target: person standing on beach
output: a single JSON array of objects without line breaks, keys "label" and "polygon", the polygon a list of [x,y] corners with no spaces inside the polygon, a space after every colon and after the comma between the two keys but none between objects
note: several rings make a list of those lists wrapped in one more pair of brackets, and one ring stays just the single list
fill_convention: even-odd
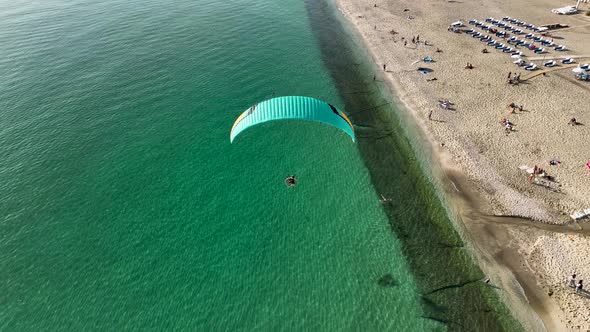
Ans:
[{"label": "person standing on beach", "polygon": [[576,286],[575,283],[576,274],[575,273],[571,275],[568,279],[568,285],[572,287],[575,287]]},{"label": "person standing on beach", "polygon": [[386,71],[386,64],[383,64],[383,70]]},{"label": "person standing on beach", "polygon": [[419,34],[416,38],[416,43],[419,43]]},{"label": "person standing on beach", "polygon": [[433,110],[429,111],[428,115],[428,119],[431,120],[432,120],[432,117],[433,111],[431,111]]},{"label": "person standing on beach", "polygon": [[510,82],[511,74],[513,73],[509,72],[507,79],[508,82]]},{"label": "person standing on beach", "polygon": [[576,293],[578,293],[582,291],[583,287],[583,280],[579,280],[576,286]]}]

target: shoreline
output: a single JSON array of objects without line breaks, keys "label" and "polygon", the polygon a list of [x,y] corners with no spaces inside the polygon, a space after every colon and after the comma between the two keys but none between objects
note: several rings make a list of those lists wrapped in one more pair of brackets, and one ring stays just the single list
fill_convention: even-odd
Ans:
[{"label": "shoreline", "polygon": [[[404,121],[400,118],[395,99],[388,85],[384,85],[381,78],[373,77],[374,63],[348,24],[331,1],[307,1],[312,27],[321,46],[322,56],[344,103],[344,110],[355,124],[358,148],[370,176],[375,198],[388,197],[393,199],[382,202],[392,234],[403,244],[401,250],[408,263],[417,287],[415,295],[423,308],[423,318],[451,328],[498,330],[519,330],[521,325],[509,312],[495,290],[496,286],[485,283],[486,276],[473,258],[450,218],[440,191],[434,186],[432,174],[424,169],[421,147],[426,145],[413,142]],[[346,91],[356,91],[352,95]],[[454,306],[457,302],[463,306]]]},{"label": "shoreline", "polygon": [[[403,122],[414,128],[409,129],[413,137],[417,136],[423,141],[416,143],[425,147],[426,151],[419,151],[430,165],[435,165],[430,174],[436,188],[443,191],[443,200],[456,228],[469,245],[475,260],[484,271],[498,281],[502,288],[511,290],[500,296],[527,330],[543,328],[550,330],[562,330],[577,326],[583,325],[583,321],[573,319],[565,313],[561,304],[549,296],[539,271],[529,261],[535,245],[534,241],[524,239],[530,234],[534,234],[537,238],[548,237],[563,233],[575,233],[581,237],[588,234],[585,229],[576,232],[567,226],[557,226],[557,224],[568,225],[573,224],[556,221],[562,212],[558,209],[550,209],[534,198],[519,196],[536,205],[538,210],[527,218],[509,216],[510,209],[480,189],[486,186],[479,183],[480,179],[468,170],[470,162],[476,164],[483,162],[477,158],[457,163],[457,158],[440,144],[440,135],[433,131],[417,110],[431,108],[420,97],[421,90],[412,91],[395,75],[408,71],[400,67],[402,63],[408,61],[407,57],[399,57],[397,68],[388,61],[397,58],[389,52],[386,60],[383,52],[385,48],[379,49],[372,44],[371,38],[367,36],[372,30],[355,22],[355,15],[358,20],[363,20],[359,7],[366,11],[372,11],[371,4],[367,3],[355,6],[350,0],[335,0],[335,5],[360,40],[377,68],[382,63],[388,63],[393,72],[380,73],[400,108],[400,117]],[[539,227],[533,219],[537,219],[556,226],[550,227]],[[527,258],[522,251],[530,251]],[[513,191],[517,191],[507,185],[501,184]],[[397,8],[402,8],[401,3]]]}]

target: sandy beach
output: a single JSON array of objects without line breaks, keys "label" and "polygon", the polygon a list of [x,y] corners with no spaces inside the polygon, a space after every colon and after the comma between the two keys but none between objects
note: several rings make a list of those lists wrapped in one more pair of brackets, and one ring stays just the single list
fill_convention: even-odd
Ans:
[{"label": "sandy beach", "polygon": [[[505,289],[522,287],[522,292],[506,292],[505,300],[527,329],[536,329],[535,313],[548,330],[590,330],[590,299],[575,293],[565,282],[574,271],[579,279],[590,279],[590,239],[587,225],[590,217],[574,221],[569,214],[590,208],[590,169],[585,165],[590,159],[590,82],[575,81],[571,66],[562,65],[560,59],[574,57],[577,64],[590,63],[590,16],[584,15],[590,8],[590,4],[582,3],[578,14],[566,16],[551,13],[551,9],[576,4],[571,1],[494,0],[485,2],[443,1],[423,1],[337,0],[336,4],[361,37],[377,68],[385,69],[381,75],[388,82],[407,115],[421,128],[444,172],[458,174],[467,181],[464,185],[446,190],[455,204],[466,237],[472,240],[474,254],[484,269]],[[514,64],[510,54],[499,51],[462,31],[472,28],[486,35],[484,31],[468,24],[469,20],[483,21],[490,16],[500,20],[504,15],[539,26],[556,23],[567,24],[569,28],[552,30],[544,38],[566,46],[566,51],[560,52],[549,46],[544,54],[537,54],[523,47],[515,48],[523,53],[523,59],[540,67],[537,71],[527,71]],[[449,24],[460,20],[466,25],[457,33],[448,30]],[[541,168],[543,175],[530,175],[523,166]],[[520,84],[508,84],[509,76],[520,75]],[[542,63],[555,58],[559,66],[547,68]],[[511,221],[500,216],[525,218],[530,221]],[[439,100],[451,101],[446,108],[440,107]],[[506,130],[503,120],[512,123],[512,130]],[[430,56],[434,61],[427,63],[419,61]],[[511,103],[522,106],[511,112]],[[419,67],[427,68],[426,74],[418,71]],[[528,304],[534,313],[522,307]],[[572,118],[576,119],[576,125],[569,124]],[[465,209],[468,200],[472,206]],[[473,69],[465,68],[469,62]]]}]

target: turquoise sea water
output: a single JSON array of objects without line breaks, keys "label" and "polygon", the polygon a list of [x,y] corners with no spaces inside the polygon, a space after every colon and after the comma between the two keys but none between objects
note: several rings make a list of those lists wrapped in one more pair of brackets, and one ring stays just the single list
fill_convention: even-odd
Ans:
[{"label": "turquoise sea water", "polygon": [[[399,148],[403,162],[411,163],[408,178],[393,189],[403,200],[435,206],[436,212],[414,212],[398,204],[388,209],[379,202],[377,190],[386,183],[376,178],[388,170],[375,170],[368,139],[354,145],[346,135],[333,128],[310,123],[268,123],[246,131],[231,145],[228,134],[234,119],[247,107],[272,95],[307,95],[328,101],[350,113],[367,103],[346,83],[370,69],[346,70],[358,64],[354,54],[331,54],[345,36],[320,2],[254,0],[102,1],[0,1],[0,155],[0,330],[65,330],[172,329],[195,330],[436,330],[453,327],[443,318],[456,315],[443,308],[461,306],[456,297],[425,298],[426,290],[444,282],[424,271],[425,262],[438,258],[417,256],[413,241],[420,238],[395,227],[391,220],[446,220],[438,201],[419,171],[407,145]],[[450,274],[480,276],[465,254],[460,253]],[[492,302],[476,288],[464,298],[465,304]],[[288,174],[297,174],[300,185],[288,189],[282,182]],[[482,315],[486,326],[496,326],[499,315]],[[436,311],[435,320],[425,307],[425,300]],[[458,241],[448,226],[441,233]]]}]

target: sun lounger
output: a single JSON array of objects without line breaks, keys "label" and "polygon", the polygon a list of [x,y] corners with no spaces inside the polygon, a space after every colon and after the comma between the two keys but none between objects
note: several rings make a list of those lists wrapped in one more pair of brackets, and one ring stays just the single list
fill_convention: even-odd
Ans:
[{"label": "sun lounger", "polygon": [[590,64],[587,63],[585,64],[578,66],[583,70],[590,70]]},{"label": "sun lounger", "polygon": [[567,59],[563,59],[561,62],[564,64],[570,64],[575,63],[575,60],[572,58],[565,58]]},{"label": "sun lounger", "polygon": [[523,59],[519,59],[513,62],[513,63],[519,66],[525,66],[526,64],[526,63]]},{"label": "sun lounger", "polygon": [[552,60],[548,61],[543,64],[545,67],[553,67],[557,64],[556,61]]},{"label": "sun lounger", "polygon": [[532,38],[534,39],[532,40],[539,42],[542,40],[542,37],[538,36],[536,36]]},{"label": "sun lounger", "polygon": [[537,65],[535,64],[530,64],[524,68],[525,70],[529,71],[533,71],[537,69]]},{"label": "sun lounger", "polygon": [[575,212],[571,214],[570,215],[571,218],[575,220],[578,220],[583,218],[587,215],[582,212],[578,211]]},{"label": "sun lounger", "polygon": [[555,48],[556,51],[565,51],[566,49],[567,48],[563,45],[557,45]]},{"label": "sun lounger", "polygon": [[545,52],[545,49],[543,48],[536,48],[538,49],[534,49],[534,53],[539,54],[541,54]]}]

